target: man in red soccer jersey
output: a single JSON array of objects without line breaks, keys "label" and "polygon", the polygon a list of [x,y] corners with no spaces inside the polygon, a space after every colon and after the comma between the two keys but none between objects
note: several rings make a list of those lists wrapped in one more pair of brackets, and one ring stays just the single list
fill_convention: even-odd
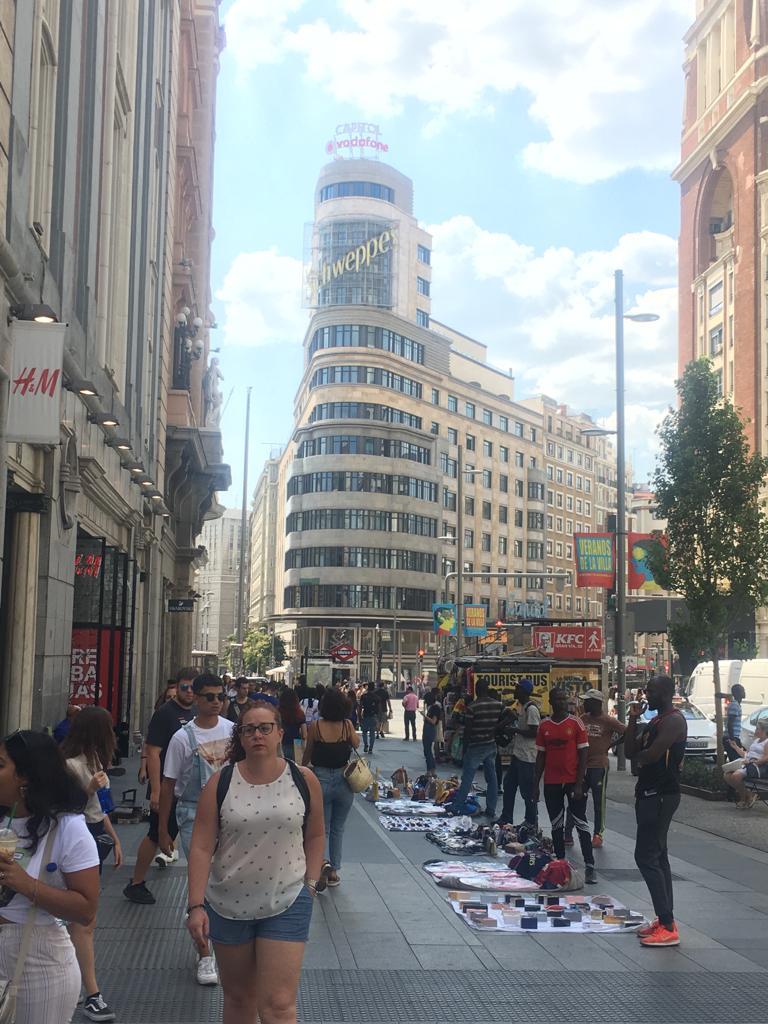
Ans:
[{"label": "man in red soccer jersey", "polygon": [[566,800],[577,831],[585,865],[585,881],[592,884],[597,882],[590,830],[586,818],[585,779],[589,746],[588,736],[581,720],[570,714],[568,708],[568,696],[563,690],[553,689],[550,693],[551,717],[542,721],[538,729],[536,740],[537,755],[533,799],[538,802],[542,775],[544,780],[544,799],[550,819],[555,853],[558,859],[565,859],[564,825]]}]

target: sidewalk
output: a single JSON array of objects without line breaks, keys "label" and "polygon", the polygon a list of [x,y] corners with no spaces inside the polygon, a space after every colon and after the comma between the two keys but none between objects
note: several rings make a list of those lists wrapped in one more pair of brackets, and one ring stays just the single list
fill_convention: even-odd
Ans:
[{"label": "sidewalk", "polygon": [[[678,949],[641,949],[634,934],[574,936],[486,935],[471,930],[449,909],[442,892],[421,869],[422,863],[441,854],[419,834],[387,833],[379,827],[374,807],[358,796],[346,829],[341,886],[320,896],[316,904],[300,993],[300,1019],[308,1024],[351,1022],[402,1024],[457,1021],[570,1021],[699,1024],[727,1019],[752,1024],[766,1020],[765,989],[768,948],[768,853],[708,834],[677,819],[669,837],[682,944]],[[96,943],[100,983],[123,1024],[184,1024],[221,1020],[221,990],[200,988],[194,981],[194,956],[183,925],[185,869],[181,866],[153,873],[148,881],[159,901],[152,907],[132,906],[120,895],[129,871],[106,872]],[[606,848],[596,852],[601,891],[650,913],[646,890],[633,863],[634,821],[630,805],[610,799]],[[373,761],[385,777],[402,764],[417,774],[423,769],[422,745],[393,737],[377,743]],[[144,832],[144,826],[123,826],[120,830],[129,862]],[[614,792],[625,794],[624,777]],[[398,719],[392,729],[402,737]]]}]

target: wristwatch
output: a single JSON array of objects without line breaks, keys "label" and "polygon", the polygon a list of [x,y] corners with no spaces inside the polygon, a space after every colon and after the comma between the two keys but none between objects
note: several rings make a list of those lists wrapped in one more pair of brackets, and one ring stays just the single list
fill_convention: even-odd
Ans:
[{"label": "wristwatch", "polygon": [[202,904],[197,904],[186,907],[186,916],[189,917],[192,911],[196,909],[205,909],[204,904],[200,903]]}]

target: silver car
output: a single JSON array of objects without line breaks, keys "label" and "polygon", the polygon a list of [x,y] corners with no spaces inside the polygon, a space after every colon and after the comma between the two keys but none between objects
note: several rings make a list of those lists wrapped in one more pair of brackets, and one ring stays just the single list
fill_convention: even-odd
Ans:
[{"label": "silver car", "polygon": [[756,725],[759,720],[768,721],[768,706],[762,706],[752,710],[742,716],[741,743],[744,748],[748,749],[755,737]]},{"label": "silver car", "polygon": [[[687,721],[688,733],[685,753],[687,757],[715,757],[717,750],[717,734],[715,725],[695,704],[684,701],[675,703],[675,708],[682,712]],[[649,709],[640,716],[640,723],[649,723],[658,712]]]}]

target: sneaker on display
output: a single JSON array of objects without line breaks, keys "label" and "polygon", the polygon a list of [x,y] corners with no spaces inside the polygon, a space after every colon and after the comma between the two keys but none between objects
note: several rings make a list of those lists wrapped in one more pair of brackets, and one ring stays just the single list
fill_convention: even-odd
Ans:
[{"label": "sneaker on display", "polygon": [[211,955],[200,957],[197,965],[196,974],[197,983],[201,985],[217,985],[219,981],[214,957]]},{"label": "sneaker on display", "polygon": [[680,938],[677,926],[673,924],[671,930],[658,922],[651,932],[640,937],[640,944],[644,946],[651,947],[678,946],[680,943]]},{"label": "sneaker on display", "polygon": [[101,1021],[108,1022],[115,1021],[116,1015],[110,1008],[99,992],[86,998],[83,1008],[83,1014],[89,1019],[93,1021]]},{"label": "sneaker on display", "polygon": [[144,882],[138,883],[129,882],[123,890],[123,895],[130,901],[138,904],[149,905],[157,903],[155,898]]}]

